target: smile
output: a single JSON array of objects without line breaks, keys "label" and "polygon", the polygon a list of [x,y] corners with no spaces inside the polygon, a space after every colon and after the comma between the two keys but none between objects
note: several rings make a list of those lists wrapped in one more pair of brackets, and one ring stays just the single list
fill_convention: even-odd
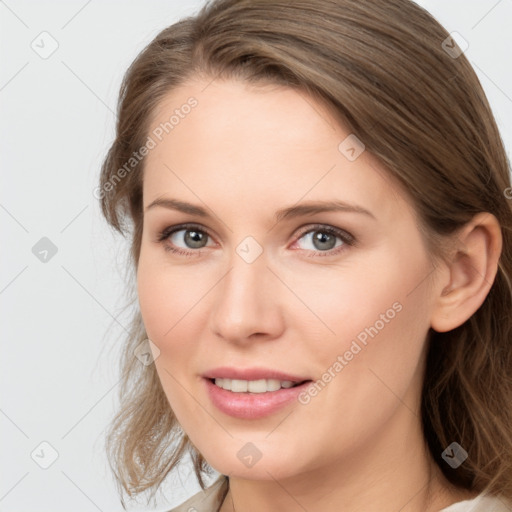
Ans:
[{"label": "smile", "polygon": [[215,385],[223,389],[236,393],[261,393],[277,391],[282,388],[288,389],[300,384],[289,380],[266,379],[250,380],[228,379],[216,378],[214,381]]},{"label": "smile", "polygon": [[[299,394],[305,390],[312,381],[296,378],[294,380],[274,378],[256,378],[249,379],[203,376],[207,396],[214,407],[222,413],[235,418],[250,420],[260,419],[282,410],[292,404],[296,405]],[[279,376],[274,374],[273,377]]]}]

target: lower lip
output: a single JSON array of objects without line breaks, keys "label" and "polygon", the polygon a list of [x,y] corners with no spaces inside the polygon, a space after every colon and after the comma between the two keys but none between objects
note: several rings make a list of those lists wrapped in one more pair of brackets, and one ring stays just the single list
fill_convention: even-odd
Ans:
[{"label": "lower lip", "polygon": [[245,419],[255,419],[264,417],[273,413],[283,408],[287,405],[297,400],[299,395],[312,381],[307,381],[297,386],[290,388],[282,388],[276,391],[272,391],[261,393],[235,393],[217,386],[209,379],[205,378],[206,387],[211,400],[216,407],[225,414],[235,417]]}]

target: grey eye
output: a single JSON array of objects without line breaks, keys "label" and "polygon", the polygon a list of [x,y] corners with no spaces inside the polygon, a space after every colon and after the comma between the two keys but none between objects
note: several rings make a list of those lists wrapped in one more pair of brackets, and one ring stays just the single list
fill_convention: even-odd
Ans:
[{"label": "grey eye", "polygon": [[[204,232],[194,228],[184,228],[174,231],[169,238],[172,243],[177,246],[186,249],[199,249],[205,247],[209,236],[208,234]],[[186,245],[184,247],[177,243],[178,239],[179,240]],[[179,233],[183,233],[180,236]]]}]

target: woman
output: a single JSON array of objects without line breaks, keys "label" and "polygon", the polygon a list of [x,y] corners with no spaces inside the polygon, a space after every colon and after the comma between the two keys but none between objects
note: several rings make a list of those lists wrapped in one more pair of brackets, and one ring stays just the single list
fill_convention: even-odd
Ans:
[{"label": "woman", "polygon": [[214,469],[221,474],[215,483],[174,510],[264,511],[509,511],[512,503],[512,418],[511,189],[508,160],[489,105],[476,76],[455,40],[424,10],[409,0],[303,0],[295,2],[260,0],[218,0],[161,32],[130,66],[121,89],[117,134],[103,165],[99,192],[103,213],[112,226],[129,237],[139,305],[122,359],[121,408],[106,439],[112,467],[121,491],[131,496],[157,487],[187,453],[191,454],[199,484]]}]

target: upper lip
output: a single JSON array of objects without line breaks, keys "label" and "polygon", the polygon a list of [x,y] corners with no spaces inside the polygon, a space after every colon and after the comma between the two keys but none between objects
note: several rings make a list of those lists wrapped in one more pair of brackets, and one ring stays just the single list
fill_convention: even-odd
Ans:
[{"label": "upper lip", "polygon": [[248,380],[275,379],[281,381],[303,382],[310,379],[306,377],[299,376],[286,373],[273,369],[257,367],[244,369],[240,368],[226,367],[218,367],[203,373],[203,377],[210,379],[221,378],[241,380]]}]

